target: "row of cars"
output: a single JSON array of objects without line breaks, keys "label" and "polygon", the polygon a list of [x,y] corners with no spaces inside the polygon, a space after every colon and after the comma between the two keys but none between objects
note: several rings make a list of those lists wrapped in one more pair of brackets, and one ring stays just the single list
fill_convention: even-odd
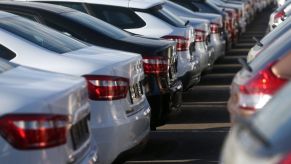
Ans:
[{"label": "row of cars", "polygon": [[[258,40],[256,44],[251,50],[248,55],[248,61],[240,60],[244,67],[235,77],[231,89],[231,96],[228,103],[228,108],[230,113],[233,126],[225,142],[221,157],[221,164],[259,163],[270,164],[287,164],[291,163],[291,158],[290,154],[291,150],[288,141],[291,135],[290,125],[291,121],[290,104],[291,83],[289,81],[291,78],[291,71],[290,67],[291,61],[291,19],[290,15],[291,1],[287,0],[283,4],[281,0],[278,3],[278,8],[271,14],[270,19],[269,33],[261,40]],[[276,16],[283,12],[287,14],[283,17]],[[280,19],[280,21],[274,21],[274,19]]]},{"label": "row of cars", "polygon": [[212,11],[204,11],[204,7],[197,6],[198,11],[184,6],[183,1],[145,0],[108,0],[104,1],[88,0],[13,0],[15,1],[0,1],[0,55],[1,59],[0,64],[1,97],[4,103],[5,110],[1,112],[0,125],[0,159],[6,163],[37,163],[103,163],[111,163],[146,143],[149,132],[165,122],[167,114],[174,110],[178,110],[182,103],[181,94],[192,86],[198,83],[203,72],[211,71],[214,62],[222,56],[236,41],[247,25],[253,18],[255,14],[273,2],[260,0],[233,0],[205,1],[189,0],[189,2],[198,2],[208,7]]}]

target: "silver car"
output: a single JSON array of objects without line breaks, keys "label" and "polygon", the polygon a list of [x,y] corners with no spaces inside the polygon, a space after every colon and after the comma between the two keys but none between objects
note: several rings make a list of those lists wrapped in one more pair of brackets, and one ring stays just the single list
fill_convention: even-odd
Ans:
[{"label": "silver car", "polygon": [[255,58],[260,52],[261,51],[267,46],[273,43],[273,41],[277,40],[278,39],[288,31],[291,27],[290,20],[291,22],[291,17],[289,17],[288,19],[281,24],[275,29],[267,35],[260,41],[255,38],[253,39],[255,39],[257,43],[253,46],[249,52],[247,57],[247,61],[250,62],[255,59]]},{"label": "silver car", "polygon": [[291,12],[291,0],[288,1],[282,6],[278,8],[270,15],[269,24],[269,31],[272,31],[273,30],[288,17],[290,16]]},{"label": "silver car", "polygon": [[[33,69],[10,63],[4,60],[0,59],[0,97],[1,101],[0,122],[0,159],[1,163],[10,164],[16,163],[29,164],[35,163],[40,164],[61,164],[68,163],[81,164],[96,163],[98,159],[97,152],[97,148],[92,137],[89,121],[90,109],[85,78],[71,76]],[[1,46],[1,56],[9,57],[5,48]]]},{"label": "silver car", "polygon": [[[191,25],[195,28],[201,28],[197,27],[197,24],[202,23],[202,26],[205,26],[203,30],[204,32],[205,30],[205,35],[208,36],[206,40],[207,46],[208,51],[209,55],[214,51],[214,57],[213,61],[210,61],[210,63],[214,61],[225,54],[225,50],[226,42],[221,34],[222,26],[223,28],[222,18],[220,15],[214,14],[203,13],[204,16],[198,15],[190,10],[184,7],[170,1],[166,1],[164,6],[173,13],[177,15],[183,19],[189,21]],[[205,15],[209,15],[206,18]],[[207,31],[209,31],[208,33],[207,35]]]},{"label": "silver car", "polygon": [[290,127],[291,123],[291,111],[290,109],[291,103],[290,99],[291,95],[291,83],[290,83],[285,87],[263,108],[262,112],[259,113],[250,120],[238,119],[238,124],[233,127],[227,138],[222,151],[221,159],[220,163],[223,164],[290,164],[291,160],[291,146],[289,140],[291,136],[291,131]]}]

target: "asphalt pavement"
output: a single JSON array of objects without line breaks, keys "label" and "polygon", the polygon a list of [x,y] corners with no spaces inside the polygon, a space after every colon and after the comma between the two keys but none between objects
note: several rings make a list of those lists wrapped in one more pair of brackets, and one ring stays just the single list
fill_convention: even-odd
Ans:
[{"label": "asphalt pavement", "polygon": [[254,36],[260,39],[265,35],[270,13],[271,15],[272,9],[270,8],[256,16],[256,17],[247,28],[246,33],[243,34],[234,48],[229,51],[223,58],[216,62],[212,72],[205,75],[203,77],[200,84],[196,85],[187,92],[183,94],[183,103],[181,111],[173,113],[169,116],[169,119],[166,125],[160,127],[155,131],[151,132],[148,143],[144,150],[127,161],[126,164],[141,164],[146,163],[159,164],[163,164],[167,163],[172,164],[217,164],[219,160],[220,151],[222,147],[224,139],[229,131],[229,116],[225,106],[229,96],[229,87],[236,72],[240,70],[241,66],[237,61],[238,58],[245,58],[249,50],[256,42],[251,39]]}]

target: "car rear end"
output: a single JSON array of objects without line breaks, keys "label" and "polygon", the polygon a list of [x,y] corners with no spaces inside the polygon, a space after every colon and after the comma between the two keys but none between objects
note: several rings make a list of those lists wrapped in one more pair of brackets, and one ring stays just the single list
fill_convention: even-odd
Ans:
[{"label": "car rear end", "polygon": [[[6,163],[90,163],[94,163],[98,162],[97,148],[92,137],[89,123],[90,115],[90,109],[87,92],[86,83],[83,78],[63,75],[35,70],[19,66],[13,68],[0,73],[0,83],[1,91],[0,96],[3,101],[3,105],[5,109],[1,111],[0,122],[0,129],[1,135],[0,140],[0,144],[3,149],[1,154],[0,159]],[[3,66],[0,60],[1,68]]]},{"label": "car rear end", "polygon": [[[144,77],[143,60],[141,56],[133,53],[118,51],[109,51],[105,48],[103,53],[101,48],[91,47],[77,51],[66,55],[93,61],[97,65],[103,63],[108,63],[102,67],[104,68],[82,75],[86,78],[89,92],[90,103],[92,107],[91,118],[92,131],[100,150],[100,163],[111,163],[121,155],[126,154],[130,151],[136,148],[142,148],[142,145],[146,142],[150,129],[150,115],[151,109],[146,98],[146,90],[144,84]],[[101,55],[92,55],[98,51]],[[104,56],[108,56],[105,60]]]},{"label": "car rear end", "polygon": [[[182,81],[183,85],[183,89],[187,89],[191,86],[199,82],[200,80],[201,69],[200,66],[200,59],[194,55],[195,50],[193,29],[191,26],[187,26],[187,23],[182,20],[164,7],[163,4],[158,4],[147,9],[141,10],[135,10],[136,14],[140,16],[147,24],[148,28],[161,28],[164,26],[158,27],[161,25],[166,25],[170,30],[166,33],[162,33],[155,36],[155,37],[159,37],[176,42],[176,51],[178,58],[177,74],[178,78]],[[151,33],[153,34],[148,35],[155,35],[155,33]]]},{"label": "car rear end", "polygon": [[237,116],[248,117],[253,114],[257,111],[261,110],[265,105],[273,96],[276,92],[284,86],[288,80],[286,77],[282,77],[281,75],[274,72],[274,67],[279,63],[283,61],[283,57],[288,55],[290,52],[289,41],[285,41],[290,35],[290,29],[283,38],[281,38],[261,51],[259,56],[247,66],[249,64],[246,64],[245,68],[236,74],[231,87],[231,94],[230,98],[228,102],[228,109],[231,115],[232,121],[234,121],[234,117]]},{"label": "car rear end", "polygon": [[286,164],[290,163],[290,144],[285,139],[290,137],[291,133],[289,129],[289,125],[291,118],[289,97],[291,89],[290,82],[285,87],[280,90],[268,104],[264,107],[262,112],[259,113],[250,119],[238,119],[238,124],[233,127],[231,131],[228,135],[225,141],[222,151],[220,159],[220,164],[240,164],[247,163],[282,164]]}]

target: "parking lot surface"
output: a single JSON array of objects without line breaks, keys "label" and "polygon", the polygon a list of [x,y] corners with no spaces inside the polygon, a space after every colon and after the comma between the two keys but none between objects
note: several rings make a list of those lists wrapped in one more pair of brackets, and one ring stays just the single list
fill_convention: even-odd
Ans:
[{"label": "parking lot surface", "polygon": [[247,31],[242,35],[234,48],[224,57],[218,61],[216,63],[212,72],[204,76],[199,84],[195,86],[183,95],[184,102],[181,111],[177,112],[171,114],[166,125],[160,127],[155,131],[151,132],[148,143],[144,150],[140,153],[126,162],[128,164],[139,164],[146,163],[161,164],[165,163],[202,164],[211,164],[218,163],[220,151],[223,144],[224,139],[228,132],[230,126],[228,113],[226,109],[226,105],[229,95],[229,87],[236,72],[241,69],[241,65],[237,61],[238,58],[245,58],[249,50],[256,42],[251,39],[254,36],[260,39],[264,36],[267,28],[268,18],[273,9],[269,8],[257,15],[254,21],[247,27]]}]

